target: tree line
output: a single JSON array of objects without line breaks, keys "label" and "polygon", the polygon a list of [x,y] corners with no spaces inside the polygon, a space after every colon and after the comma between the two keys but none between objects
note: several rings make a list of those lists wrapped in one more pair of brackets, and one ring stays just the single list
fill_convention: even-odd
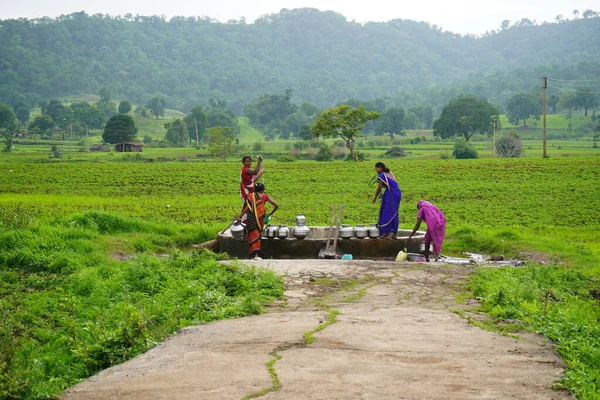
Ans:
[{"label": "tree line", "polygon": [[472,93],[503,104],[515,93],[530,90],[540,75],[554,76],[563,79],[598,77],[599,45],[593,38],[600,36],[600,20],[595,12],[586,10],[575,20],[540,24],[534,21],[504,21],[498,29],[480,37],[456,34],[427,23],[398,19],[382,23],[356,23],[335,12],[303,8],[267,15],[248,25],[244,20],[221,23],[206,18],[182,17],[88,15],[83,12],[52,18],[0,20],[0,102],[13,106],[20,102],[31,107],[46,99],[59,98],[76,93],[96,93],[104,86],[117,96],[142,105],[157,97],[164,99],[167,107],[187,112],[199,104],[208,108],[211,97],[225,99],[234,113],[241,116],[245,106],[265,93],[281,93],[290,87],[298,99],[325,108],[353,99],[369,100],[388,99],[392,105],[407,108],[421,104],[431,106],[438,115],[445,103],[460,93]]}]

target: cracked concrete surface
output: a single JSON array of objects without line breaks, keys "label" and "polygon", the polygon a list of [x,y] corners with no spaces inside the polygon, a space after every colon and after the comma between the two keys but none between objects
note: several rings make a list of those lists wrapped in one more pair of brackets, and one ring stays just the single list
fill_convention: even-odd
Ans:
[{"label": "cracked concrete surface", "polygon": [[[126,363],[110,368],[66,390],[63,399],[240,399],[272,387],[273,381],[266,367],[275,350],[280,357],[274,365],[280,387],[259,397],[265,399],[558,399],[572,398],[567,392],[551,390],[551,385],[562,375],[564,366],[550,344],[537,335],[523,334],[520,339],[509,338],[471,325],[452,311],[471,307],[455,303],[454,293],[473,270],[469,267],[433,263],[425,264],[361,261],[318,260],[258,260],[253,265],[275,270],[283,276],[286,283],[286,301],[271,305],[267,314],[185,328],[154,348]],[[328,310],[339,310],[336,322],[313,334],[316,340],[307,346],[303,335],[327,320]],[[345,286],[340,282],[353,279],[353,285]]]}]

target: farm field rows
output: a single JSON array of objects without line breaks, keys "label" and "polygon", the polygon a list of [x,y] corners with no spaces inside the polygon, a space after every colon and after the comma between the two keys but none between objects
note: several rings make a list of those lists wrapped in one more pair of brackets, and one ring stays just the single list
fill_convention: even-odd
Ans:
[{"label": "farm field rows", "polygon": [[[145,163],[134,155],[98,155],[98,159],[47,163],[14,154],[0,156],[0,348],[12,350],[0,358],[0,392],[19,398],[48,398],[88,375],[140,353],[183,326],[262,312],[260,305],[282,295],[277,278],[258,271],[221,268],[213,255],[186,256],[177,250],[211,238],[238,214],[242,203],[238,196],[240,161],[216,162],[192,157],[178,161]],[[443,209],[449,222],[444,254],[456,254],[467,251],[543,260],[544,265],[530,260],[523,269],[506,268],[477,272],[463,295],[482,298],[482,310],[499,320],[519,320],[518,329],[539,331],[554,341],[569,370],[560,384],[583,398],[593,398],[600,378],[600,344],[598,340],[600,309],[592,295],[599,292],[600,262],[600,157],[582,157],[568,150],[567,156],[543,158],[454,160],[397,158],[383,160],[394,171],[403,192],[400,228],[412,228],[416,218],[416,202],[423,197]],[[296,213],[305,213],[309,225],[328,225],[332,203],[344,202],[344,223],[376,223],[379,206],[372,204],[375,159],[359,163],[300,161],[288,163],[266,158],[264,181],[268,193],[281,205],[272,223],[293,225]],[[559,301],[547,303],[549,290]],[[439,146],[443,143],[427,143],[414,146]],[[154,257],[168,252],[172,258]]]}]

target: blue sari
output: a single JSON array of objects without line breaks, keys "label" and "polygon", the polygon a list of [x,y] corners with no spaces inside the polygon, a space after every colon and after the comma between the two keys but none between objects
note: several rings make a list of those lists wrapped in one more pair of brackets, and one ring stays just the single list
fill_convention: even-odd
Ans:
[{"label": "blue sari", "polygon": [[389,233],[394,233],[398,231],[399,225],[398,215],[402,194],[397,182],[389,176],[382,172],[378,174],[378,179],[382,184],[384,191],[381,197],[381,205],[379,215],[378,225],[380,230],[380,235],[384,236]]}]

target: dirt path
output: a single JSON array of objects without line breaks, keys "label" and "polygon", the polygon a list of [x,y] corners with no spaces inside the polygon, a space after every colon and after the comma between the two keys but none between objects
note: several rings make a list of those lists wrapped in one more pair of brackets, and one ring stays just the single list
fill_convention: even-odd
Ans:
[{"label": "dirt path", "polygon": [[553,391],[550,386],[563,372],[563,363],[541,336],[526,334],[516,339],[489,332],[471,325],[453,311],[461,309],[466,312],[474,305],[458,305],[453,297],[455,292],[472,271],[469,267],[431,264],[325,260],[262,260],[252,264],[276,270],[285,277],[287,289],[286,300],[272,306],[268,314],[186,328],[149,351],[128,362],[106,370],[64,392],[63,399],[237,399],[257,397],[264,399],[570,399],[568,393]]}]

